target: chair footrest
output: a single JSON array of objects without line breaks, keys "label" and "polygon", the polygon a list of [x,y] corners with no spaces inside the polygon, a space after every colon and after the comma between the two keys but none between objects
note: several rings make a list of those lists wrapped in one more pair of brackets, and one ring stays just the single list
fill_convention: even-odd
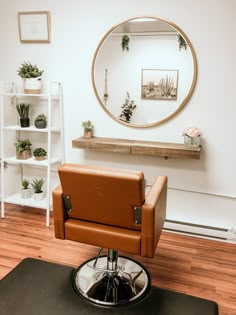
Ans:
[{"label": "chair footrest", "polygon": [[107,270],[107,256],[102,256],[98,258],[95,268],[95,264],[96,258],[93,258],[86,262],[77,269],[73,281],[73,286],[76,292],[87,300],[94,303],[102,305],[116,305],[128,303],[131,303],[140,299],[146,295],[150,288],[150,277],[148,272],[142,265],[135,261],[122,256],[118,257],[117,266],[118,266],[116,271],[112,270],[112,271]]}]

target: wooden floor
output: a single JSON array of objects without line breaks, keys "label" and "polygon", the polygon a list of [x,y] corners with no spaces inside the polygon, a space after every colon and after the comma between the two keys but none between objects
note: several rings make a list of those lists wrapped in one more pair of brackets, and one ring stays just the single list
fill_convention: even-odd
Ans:
[{"label": "wooden floor", "polygon": [[[232,244],[163,232],[154,259],[145,259],[138,257],[134,257],[145,265],[150,272],[153,285],[163,288],[188,294],[216,301],[219,305],[220,315],[236,315],[236,244]],[[13,269],[21,260],[27,257],[32,257],[77,267],[88,258],[94,257],[97,253],[97,248],[90,246],[73,242],[55,239],[54,236],[52,217],[50,228],[45,228],[45,216],[44,211],[12,205],[8,205],[6,211],[5,219],[0,220],[0,279]]]}]

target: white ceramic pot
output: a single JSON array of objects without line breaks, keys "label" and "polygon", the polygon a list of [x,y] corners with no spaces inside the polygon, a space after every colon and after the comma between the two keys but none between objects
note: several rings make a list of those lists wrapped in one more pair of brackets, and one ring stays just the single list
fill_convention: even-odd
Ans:
[{"label": "white ceramic pot", "polygon": [[26,189],[22,189],[21,192],[21,198],[23,199],[27,199],[31,198],[32,194],[32,192],[30,188]]},{"label": "white ceramic pot", "polygon": [[44,197],[44,192],[40,192],[42,193],[34,193],[34,196],[33,196],[36,201],[41,201]]},{"label": "white ceramic pot", "polygon": [[42,80],[41,82],[41,77],[36,77],[38,78],[28,78],[24,79],[24,90],[25,94],[40,94],[41,90]]}]

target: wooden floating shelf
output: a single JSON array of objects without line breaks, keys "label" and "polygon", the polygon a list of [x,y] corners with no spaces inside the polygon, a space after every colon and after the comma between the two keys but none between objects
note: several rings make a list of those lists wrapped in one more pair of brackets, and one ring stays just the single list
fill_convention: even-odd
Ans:
[{"label": "wooden floating shelf", "polygon": [[72,147],[79,149],[87,149],[101,151],[106,152],[121,153],[139,155],[160,156],[166,158],[173,157],[171,158],[194,159],[200,159],[201,147],[194,148],[188,147],[184,144],[172,143],[167,143],[147,141],[131,140],[109,138],[95,137],[89,139],[82,137],[72,140]]}]

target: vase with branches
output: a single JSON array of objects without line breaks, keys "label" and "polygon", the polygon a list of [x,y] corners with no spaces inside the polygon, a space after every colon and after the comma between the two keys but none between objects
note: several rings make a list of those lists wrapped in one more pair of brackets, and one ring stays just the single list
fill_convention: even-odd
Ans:
[{"label": "vase with branches", "polygon": [[130,96],[128,92],[126,93],[126,97],[123,105],[121,106],[122,110],[122,111],[119,117],[120,119],[121,120],[127,123],[130,123],[131,118],[136,107],[137,107],[134,100],[130,100]]}]

